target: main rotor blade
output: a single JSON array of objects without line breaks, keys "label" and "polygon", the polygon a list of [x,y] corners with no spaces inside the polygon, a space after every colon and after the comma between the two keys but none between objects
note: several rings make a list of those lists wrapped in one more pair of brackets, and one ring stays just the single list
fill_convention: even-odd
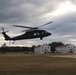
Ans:
[{"label": "main rotor blade", "polygon": [[52,21],[50,22],[49,22],[38,27],[38,28],[41,27],[42,27],[51,23],[53,23],[53,21]]},{"label": "main rotor blade", "polygon": [[33,30],[34,29],[39,29],[37,28],[42,27],[51,23],[53,23],[53,21],[52,21],[50,22],[49,22],[40,26],[36,27],[30,27],[26,26],[14,25],[12,26],[24,28],[29,28]]},{"label": "main rotor blade", "polygon": [[30,28],[31,29],[33,27],[24,26],[16,25],[12,25],[16,27],[26,28]]},{"label": "main rotor blade", "polygon": [[55,28],[38,28],[41,29],[57,29]]}]

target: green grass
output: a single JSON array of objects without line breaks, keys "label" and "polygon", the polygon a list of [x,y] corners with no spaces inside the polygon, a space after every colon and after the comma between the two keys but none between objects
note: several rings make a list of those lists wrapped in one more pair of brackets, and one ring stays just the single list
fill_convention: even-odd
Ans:
[{"label": "green grass", "polygon": [[56,56],[52,54],[13,54],[9,53],[11,54],[0,54],[0,75],[76,75],[76,59],[69,58],[65,58],[51,57],[52,56]]}]

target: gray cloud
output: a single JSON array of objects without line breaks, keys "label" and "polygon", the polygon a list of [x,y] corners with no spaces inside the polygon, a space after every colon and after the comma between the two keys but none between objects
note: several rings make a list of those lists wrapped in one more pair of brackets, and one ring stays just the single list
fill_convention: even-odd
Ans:
[{"label": "gray cloud", "polygon": [[40,16],[47,13],[52,11],[52,10],[56,9],[56,5],[58,5],[58,3],[59,3],[63,0],[50,0],[52,1],[48,0],[49,1],[45,0],[11,0],[13,1],[9,0],[0,0],[0,22],[2,23],[6,22],[4,23],[17,23],[24,22],[25,23],[33,21],[36,19],[36,20],[40,18]]},{"label": "gray cloud", "polygon": [[[58,7],[59,3],[60,3],[64,1],[71,1],[74,5],[76,2],[75,0],[0,0],[0,31],[2,27],[3,27],[8,30],[9,28],[10,32],[11,33],[8,33],[9,35],[12,34],[12,36],[13,36],[21,32],[21,30],[22,30],[24,29],[16,28],[12,27],[12,24],[21,24],[19,25],[25,24],[27,26],[38,26],[39,24],[43,24],[49,21],[48,20],[52,21],[50,20],[52,19],[49,19],[41,18],[41,16],[45,15],[50,12],[51,14],[51,12],[56,10]],[[76,12],[72,13],[70,12],[68,13],[67,13],[63,15],[55,17],[53,20],[54,21],[53,24],[51,24],[45,27],[45,28],[48,27],[46,28],[51,28],[53,27],[57,29],[53,30],[48,29],[50,30],[46,29],[51,32],[52,32],[52,36],[49,37],[49,39],[45,38],[42,40],[46,42],[39,42],[41,43],[56,41],[62,41],[69,42],[69,39],[74,38],[74,39],[76,38],[75,33],[76,35]],[[39,39],[35,40],[36,41],[32,40],[33,43],[37,43],[40,41],[38,41]],[[46,41],[44,40],[47,39]],[[49,17],[51,17],[50,15]]]},{"label": "gray cloud", "polygon": [[58,31],[58,34],[62,34],[60,35],[66,34],[64,35],[68,34],[66,35],[71,34],[75,35],[76,33],[75,34],[76,30],[76,13],[72,13],[64,15],[59,18],[59,16],[56,20],[55,18],[55,22],[52,26],[56,27],[56,29],[57,27],[56,32]]},{"label": "gray cloud", "polygon": [[69,0],[74,4],[76,4],[76,0]]}]

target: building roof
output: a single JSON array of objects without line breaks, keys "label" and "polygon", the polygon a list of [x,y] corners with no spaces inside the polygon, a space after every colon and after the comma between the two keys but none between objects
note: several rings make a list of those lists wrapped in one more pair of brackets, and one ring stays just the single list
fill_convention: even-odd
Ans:
[{"label": "building roof", "polygon": [[72,44],[65,44],[67,45],[62,45],[55,48],[61,48],[66,47]]},{"label": "building roof", "polygon": [[44,45],[40,45],[39,45],[34,48],[42,47],[40,46],[47,45],[48,47],[48,44],[42,44]]}]

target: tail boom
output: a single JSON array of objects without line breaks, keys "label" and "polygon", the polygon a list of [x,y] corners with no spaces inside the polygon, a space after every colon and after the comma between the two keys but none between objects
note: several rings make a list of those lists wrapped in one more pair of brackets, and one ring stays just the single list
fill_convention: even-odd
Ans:
[{"label": "tail boom", "polygon": [[4,32],[2,32],[3,36],[4,36],[5,40],[11,40],[11,38]]}]

